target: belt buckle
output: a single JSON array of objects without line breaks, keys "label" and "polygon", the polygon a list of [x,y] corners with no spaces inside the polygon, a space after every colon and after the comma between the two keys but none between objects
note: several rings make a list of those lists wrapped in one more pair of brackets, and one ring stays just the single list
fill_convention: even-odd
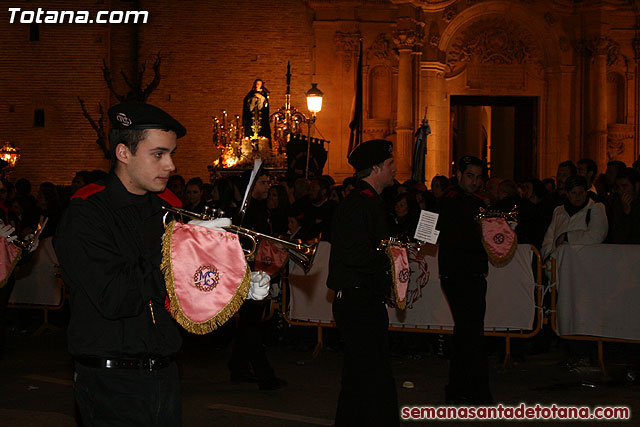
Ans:
[{"label": "belt buckle", "polygon": [[336,297],[338,300],[342,299],[343,294],[342,291],[343,290],[339,290],[338,292],[337,290]]},{"label": "belt buckle", "polygon": [[148,361],[149,366],[149,370],[151,373],[154,369],[154,366],[156,362],[153,358],[149,358]]}]

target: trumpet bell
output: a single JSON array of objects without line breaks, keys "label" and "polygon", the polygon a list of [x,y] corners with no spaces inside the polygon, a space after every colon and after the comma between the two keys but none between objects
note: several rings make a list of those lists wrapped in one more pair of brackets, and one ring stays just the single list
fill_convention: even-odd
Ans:
[{"label": "trumpet bell", "polygon": [[296,244],[297,248],[286,248],[291,260],[297,264],[303,269],[305,273],[309,272],[313,264],[313,262],[319,243],[317,238],[307,244],[304,244],[300,242]]}]

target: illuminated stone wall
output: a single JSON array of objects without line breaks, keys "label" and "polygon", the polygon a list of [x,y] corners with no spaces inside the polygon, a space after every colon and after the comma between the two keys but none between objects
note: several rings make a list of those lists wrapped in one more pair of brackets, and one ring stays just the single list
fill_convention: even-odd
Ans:
[{"label": "illuminated stone wall", "polygon": [[[535,156],[537,176],[553,176],[558,162],[591,155],[602,167],[608,159],[619,158],[629,163],[638,156],[638,64],[634,50],[634,13],[628,1],[568,1],[392,0],[342,1],[321,0],[161,1],[141,0],[137,3],[109,0],[84,7],[90,11],[140,8],[150,12],[149,23],[140,25],[40,24],[40,41],[29,41],[29,25],[9,24],[5,4],[0,41],[0,72],[0,139],[9,139],[22,150],[23,156],[11,178],[28,177],[35,185],[45,180],[68,185],[77,170],[109,167],[95,141],[96,135],[82,115],[77,96],[83,97],[92,116],[98,118],[97,104],[113,105],[116,101],[107,89],[100,68],[104,59],[111,68],[117,90],[124,91],[125,85],[119,74],[121,68],[130,75],[146,62],[145,84],[152,78],[151,69],[156,53],[162,55],[161,83],[148,100],[175,115],[189,129],[176,154],[177,169],[185,178],[209,176],[206,167],[217,155],[211,141],[211,117],[226,108],[230,116],[241,113],[241,102],[255,78],[263,78],[271,92],[271,112],[284,104],[286,60],[292,64],[292,104],[306,114],[304,94],[313,80],[326,95],[313,135],[331,140],[326,171],[339,181],[353,172],[346,161],[349,138],[348,130],[354,93],[359,39],[363,40],[364,82],[364,128],[365,138],[386,138],[394,140],[400,181],[409,178],[413,135],[426,111],[431,126],[426,163],[428,181],[436,174],[450,174],[452,160],[450,99],[451,95],[538,97]],[[75,1],[43,1],[18,4],[26,8],[79,9]],[[45,110],[45,128],[33,127],[34,109]]]}]

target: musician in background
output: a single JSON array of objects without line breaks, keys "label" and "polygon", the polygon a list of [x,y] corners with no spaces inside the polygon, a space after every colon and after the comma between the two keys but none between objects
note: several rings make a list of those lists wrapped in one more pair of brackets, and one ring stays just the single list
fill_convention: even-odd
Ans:
[{"label": "musician in background", "polygon": [[464,156],[458,163],[457,179],[459,184],[447,192],[443,201],[437,226],[440,231],[438,255],[439,270],[442,288],[448,300],[454,322],[453,343],[453,353],[450,361],[449,382],[445,390],[446,404],[492,404],[492,398],[489,387],[488,362],[484,337],[484,320],[485,314],[488,265],[488,256],[482,244],[480,226],[476,220],[476,216],[484,206],[484,200],[476,191],[481,187],[486,168],[484,162],[476,157]]},{"label": "musician in background", "polygon": [[[257,382],[259,390],[275,390],[286,386],[288,382],[277,377],[266,355],[262,340],[261,318],[265,308],[265,301],[245,301],[239,311],[239,318],[231,357],[228,364],[231,373],[230,378],[232,382]],[[273,228],[269,218],[267,203],[269,188],[268,172],[261,168],[256,176],[248,205],[244,214],[244,218],[240,217],[234,221],[244,227],[263,234],[273,235]],[[249,183],[250,170],[243,175],[245,186]]]},{"label": "musician in background", "polygon": [[389,238],[386,209],[380,196],[383,189],[392,185],[396,169],[392,155],[392,144],[385,140],[370,140],[361,144],[353,151],[348,160],[356,172],[357,181],[355,187],[337,208],[333,217],[331,231],[332,241],[327,286],[337,292],[333,304],[333,315],[344,340],[344,356],[341,388],[336,416],[336,426],[375,425],[393,426],[399,424],[399,413],[396,388],[391,366],[387,327],[389,322],[385,301],[392,289],[391,264],[385,252],[377,250],[381,240]]}]

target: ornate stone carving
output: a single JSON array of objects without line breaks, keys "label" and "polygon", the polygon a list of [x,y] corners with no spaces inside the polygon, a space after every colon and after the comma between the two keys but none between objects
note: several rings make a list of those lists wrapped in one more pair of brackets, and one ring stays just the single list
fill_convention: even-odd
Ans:
[{"label": "ornate stone carving", "polygon": [[451,22],[455,17],[457,15],[457,11],[455,7],[456,6],[451,6],[446,9],[445,10],[442,16],[443,21],[447,23]]},{"label": "ornate stone carving", "polygon": [[608,160],[619,160],[628,161],[626,154],[625,156],[627,146],[630,150],[633,146],[634,136],[634,126],[626,124],[609,124],[607,131],[607,156]]},{"label": "ornate stone carving", "polygon": [[390,41],[386,33],[380,33],[376,38],[371,46],[367,51],[367,62],[371,62],[372,59],[377,59],[381,61],[388,61],[391,57],[393,52],[391,39]]},{"label": "ornate stone carving", "polygon": [[334,38],[338,52],[341,54],[346,71],[350,71],[349,70],[354,58],[359,54],[359,42],[361,38],[360,32],[356,32],[350,33],[337,31]]},{"label": "ornate stone carving", "polygon": [[392,133],[392,125],[391,120],[387,119],[365,119],[363,125],[363,134],[367,135],[367,139],[382,139],[386,137]]},{"label": "ornate stone carving", "polygon": [[[421,6],[425,11],[433,12],[441,10],[445,8],[451,4],[456,2],[458,0],[414,0],[413,3],[417,6]],[[391,0],[392,3],[405,3],[405,0]]]},{"label": "ornate stone carving", "polygon": [[585,54],[589,56],[606,55],[607,57],[607,65],[610,66],[617,64],[620,58],[620,44],[605,36],[597,36],[583,41],[583,47]]},{"label": "ornate stone carving", "polygon": [[418,25],[412,28],[399,28],[393,32],[393,36],[394,42],[399,49],[412,49],[416,46],[422,45],[423,40],[424,36],[424,30],[422,26]]},{"label": "ornate stone carving", "polygon": [[453,71],[469,62],[499,65],[504,64],[517,64],[536,63],[535,59],[542,58],[539,47],[531,34],[514,22],[503,18],[497,18],[493,17],[477,21],[464,30],[460,34],[450,46],[447,52],[447,63]]},{"label": "ornate stone carving", "polygon": [[430,46],[434,48],[438,48],[440,43],[441,38],[440,35],[434,35],[430,38],[429,42]]}]

